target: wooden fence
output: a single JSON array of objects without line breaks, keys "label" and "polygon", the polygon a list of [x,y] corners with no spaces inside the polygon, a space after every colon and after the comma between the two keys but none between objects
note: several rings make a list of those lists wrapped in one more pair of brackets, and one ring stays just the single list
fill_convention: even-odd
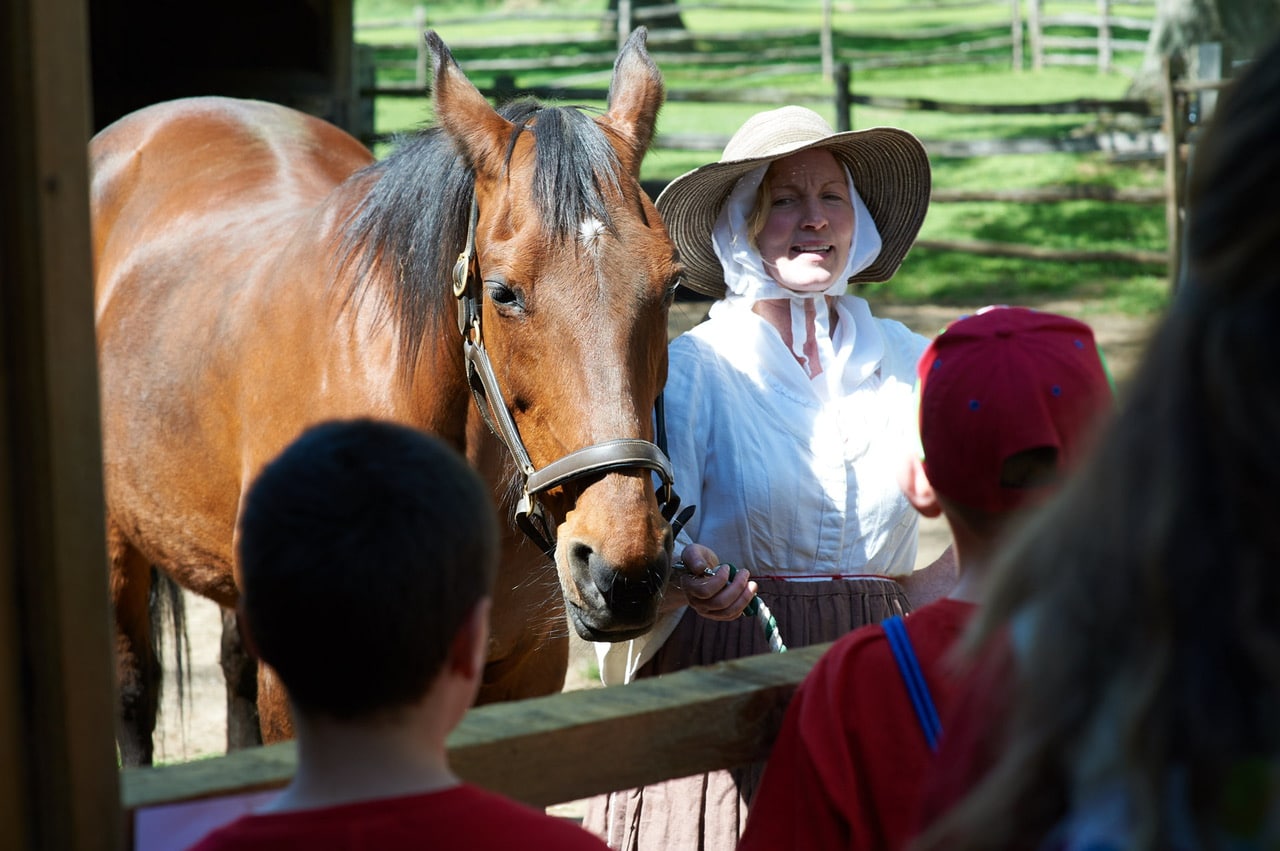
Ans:
[{"label": "wooden fence", "polygon": [[[1086,99],[1035,104],[983,104],[854,94],[850,89],[851,72],[844,64],[837,66],[833,89],[827,96],[764,88],[742,89],[668,89],[668,102],[733,103],[831,103],[838,130],[850,129],[854,107],[945,112],[953,114],[1030,115],[1106,114],[1160,121],[1147,101]],[[1086,153],[1103,152],[1130,158],[1162,159],[1168,152],[1167,133],[1158,128],[1138,131],[1116,131],[1075,138],[1052,137],[958,141],[923,141],[931,157],[968,157],[1055,153]],[[919,239],[916,244],[923,248],[999,257],[1066,262],[1118,262],[1162,266],[1176,271],[1169,252],[1135,249],[1081,250],[974,240]],[[987,201],[1018,203],[1049,203],[1085,200],[1132,204],[1180,203],[1180,196],[1170,195],[1167,180],[1165,189],[1118,190],[1108,186],[1074,186],[981,191],[934,189],[932,203]],[[500,103],[520,94],[553,100],[604,100],[608,91],[602,88],[547,86],[518,86],[511,75],[498,75],[493,86],[481,90]],[[719,153],[730,138],[728,134],[659,134],[654,143],[654,149],[695,150]],[[366,90],[371,96],[423,96],[426,90],[378,86]],[[1170,251],[1177,251],[1180,216],[1168,219]],[[655,198],[665,182],[645,181],[645,190]],[[1186,130],[1185,120],[1175,126]]]},{"label": "wooden fence", "polygon": [[[1038,70],[1048,65],[1095,65],[1101,74],[1116,69],[1116,53],[1143,54],[1152,26],[1150,15],[1152,4],[1146,0],[1098,0],[1097,14],[1089,15],[1064,11],[1053,15],[1046,12],[1046,0],[1027,0],[1028,20],[1026,30],[1030,49],[1032,70]],[[1121,16],[1114,14],[1115,6],[1141,7],[1149,13],[1144,16]]]},{"label": "wooden fence", "polygon": [[[414,86],[425,86],[429,59],[420,33],[427,28],[508,26],[512,20],[564,25],[562,32],[451,40],[451,47],[460,52],[539,46],[574,47],[573,56],[504,57],[469,61],[465,66],[469,72],[522,72],[559,67],[576,72],[593,65],[606,70],[627,36],[637,25],[650,28],[649,46],[659,64],[774,67],[774,74],[816,70],[830,80],[841,62],[855,70],[952,64],[999,63],[1021,70],[1028,65],[1037,70],[1047,65],[1095,65],[1102,74],[1116,69],[1116,53],[1143,54],[1150,29],[1154,0],[1097,0],[1096,15],[1065,10],[1081,6],[1064,0],[956,0],[920,6],[838,6],[829,1],[807,6],[730,2],[681,3],[633,9],[629,0],[619,0],[619,12],[594,12],[557,9],[510,10],[465,16],[430,16],[424,6],[415,7],[412,18],[362,21],[356,24],[357,35],[385,30],[409,30],[417,36],[412,42],[380,43],[381,48],[414,55],[411,60],[387,60],[385,68],[412,71]],[[995,11],[988,20],[903,29],[853,28],[861,18],[976,8]],[[735,13],[783,12],[797,19],[796,27],[730,30]],[[699,11],[718,14],[715,29],[671,28],[671,21]],[[928,44],[926,50],[859,50],[858,42],[887,40]],[[736,46],[734,50],[699,51],[690,48],[693,42]],[[1113,13],[1118,5],[1141,9],[1142,14],[1122,16]],[[1045,4],[1064,6],[1063,11],[1047,15]]]},{"label": "wooden fence", "polygon": [[[828,645],[819,645],[778,654],[769,654],[683,671],[622,686],[577,691],[471,709],[449,740],[450,765],[463,778],[539,808],[664,779],[747,764],[767,757],[793,691]],[[296,747],[290,741],[194,762],[147,768],[126,768],[121,773],[122,804],[129,826],[142,811],[279,788],[288,783],[296,767]]]},{"label": "wooden fence", "polygon": [[[709,82],[721,71],[740,77],[745,72],[762,83],[749,88],[668,86],[667,102],[728,103],[819,103],[830,106],[838,130],[852,128],[854,108],[976,115],[1067,115],[1128,116],[1143,125],[1139,130],[1106,132],[1078,138],[1028,138],[963,141],[924,141],[932,158],[1023,154],[1104,152],[1130,159],[1166,159],[1168,135],[1160,126],[1169,119],[1143,100],[1079,100],[1037,104],[982,104],[855,94],[852,81],[858,70],[946,63],[1007,63],[1022,69],[1024,41],[1030,46],[1030,66],[1095,63],[1101,72],[1114,70],[1117,51],[1143,51],[1149,18],[1115,16],[1112,11],[1121,4],[1152,10],[1152,0],[1097,0],[1096,16],[1054,11],[1081,7],[1061,0],[956,0],[921,6],[838,6],[823,0],[820,20],[815,20],[816,4],[787,8],[798,24],[789,30],[704,30],[651,28],[678,16],[714,10],[732,25],[733,14],[781,10],[768,3],[726,2],[683,3],[632,10],[629,0],[620,0],[618,14],[549,9],[503,12],[502,20],[522,19],[543,26],[553,23],[565,32],[507,38],[450,38],[450,45],[470,77],[493,79],[481,89],[498,103],[522,94],[560,101],[603,101],[604,83],[621,39],[637,24],[650,25],[649,49],[660,66],[702,69],[698,77]],[[1128,249],[1085,251],[974,240],[925,240],[917,242],[921,247],[993,256],[1073,262],[1125,262],[1174,268],[1168,252]],[[1167,188],[1129,191],[1079,186],[981,192],[934,190],[933,203],[980,201],[1048,203],[1086,199],[1114,203],[1155,205],[1174,201]],[[428,61],[421,36],[413,44],[381,45],[377,50],[413,53],[413,60],[371,59],[367,48],[364,92],[368,97],[424,96]],[[958,10],[1003,10],[1007,22],[947,23],[908,30],[855,31],[841,25],[867,16]],[[493,14],[433,18],[420,6],[411,20],[368,22],[358,25],[358,34],[392,26],[418,33],[425,27],[446,27],[461,31],[496,21]],[[658,134],[654,148],[719,153],[729,134]],[[821,72],[832,82],[827,93],[797,92],[765,85],[771,75]],[[869,51],[851,46],[870,38],[920,43],[920,50]],[[573,46],[575,55],[527,55],[531,45]],[[412,77],[396,83],[374,83],[389,69],[412,67]],[[516,76],[536,72],[544,79],[551,69],[554,82],[519,85]],[[1167,217],[1170,251],[1177,251],[1176,218]],[[694,50],[693,42],[717,44],[715,49]],[[650,182],[645,188],[655,197],[663,184]]]}]

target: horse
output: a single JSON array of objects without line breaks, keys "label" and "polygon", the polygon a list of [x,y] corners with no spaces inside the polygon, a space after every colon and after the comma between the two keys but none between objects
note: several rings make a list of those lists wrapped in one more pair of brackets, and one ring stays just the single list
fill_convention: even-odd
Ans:
[{"label": "horse", "polygon": [[[110,591],[119,693],[117,740],[124,764],[150,764],[160,671],[147,612],[153,568],[230,611],[238,600],[235,537],[241,500],[258,470],[307,426],[330,419],[372,417],[407,423],[449,440],[485,476],[501,509],[515,517],[505,530],[489,651],[479,704],[551,693],[562,688],[568,663],[566,619],[584,640],[624,641],[652,627],[671,567],[670,466],[655,440],[654,408],[666,376],[667,314],[681,270],[664,223],[637,179],[666,92],[640,27],[617,54],[605,110],[520,100],[495,110],[465,75],[440,37],[431,31],[433,127],[410,133],[382,160],[337,126],[276,104],[203,96],[151,105],[120,119],[91,139],[91,209]],[[262,742],[291,737],[286,695],[265,665],[255,679]],[[359,689],[359,672],[334,671]]]}]

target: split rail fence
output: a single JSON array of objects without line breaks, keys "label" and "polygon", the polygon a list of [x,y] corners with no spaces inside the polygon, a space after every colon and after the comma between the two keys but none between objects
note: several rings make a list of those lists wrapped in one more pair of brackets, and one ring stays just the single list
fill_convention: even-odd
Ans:
[{"label": "split rail fence", "polygon": [[[1049,65],[1095,65],[1101,74],[1117,68],[1117,53],[1131,61],[1143,53],[1151,29],[1154,0],[1097,0],[1094,15],[1079,11],[1084,4],[1065,0],[947,0],[907,5],[802,4],[705,0],[635,8],[629,0],[619,0],[617,11],[598,12],[556,8],[501,11],[470,15],[430,16],[425,6],[416,6],[411,18],[360,21],[355,26],[359,35],[391,30],[419,33],[429,27],[489,29],[516,20],[539,26],[555,23],[564,31],[504,38],[476,38],[450,42],[462,51],[539,45],[573,48],[574,56],[504,58],[470,63],[469,70],[515,72],[561,67],[574,70],[592,62],[606,67],[635,26],[648,26],[650,47],[659,63],[776,65],[775,74],[818,69],[829,80],[840,62],[859,69],[953,64],[996,63],[1037,70]],[[853,28],[862,19],[974,10],[985,20],[943,23],[909,29]],[[414,85],[425,86],[430,58],[421,37],[411,42],[382,42],[382,46],[413,57],[390,61],[386,67],[412,72]],[[797,21],[794,27],[730,30],[736,16],[781,12]],[[928,43],[927,49],[890,51],[859,48],[858,44],[888,41]],[[717,25],[693,30],[683,26],[683,16],[702,14]],[[741,46],[732,51],[690,51],[693,43]],[[1125,7],[1135,10],[1133,15],[1116,14]]]},{"label": "split rail fence", "polygon": [[[790,102],[829,105],[838,130],[851,129],[855,108],[909,111],[929,111],[960,115],[1088,115],[1129,118],[1143,129],[1109,131],[1086,136],[924,142],[931,157],[971,157],[1055,153],[1106,153],[1118,158],[1163,160],[1166,174],[1163,188],[1118,189],[1107,185],[1080,185],[1028,189],[956,190],[935,187],[932,203],[994,202],[1015,203],[1054,203],[1084,200],[1125,204],[1165,205],[1168,250],[1116,249],[1069,249],[973,239],[918,239],[921,248],[997,257],[1064,262],[1116,262],[1165,267],[1172,288],[1179,277],[1186,165],[1192,135],[1211,110],[1212,93],[1223,85],[1217,72],[1208,80],[1187,80],[1180,65],[1166,66],[1162,102],[1158,107],[1144,100],[1081,99],[1046,103],[964,103],[922,98],[855,94],[852,84],[853,70],[846,62],[837,64],[828,93],[798,92],[763,86],[747,88],[668,88],[666,101],[692,103],[757,103],[763,106]],[[474,62],[464,67],[471,75],[482,69],[494,73],[492,85],[482,86],[482,91],[499,103],[521,95],[564,101],[604,101],[608,90],[598,85],[518,85],[510,64]],[[659,134],[653,146],[658,149],[705,151],[713,155],[724,149],[729,133]],[[428,90],[418,85],[377,85],[374,69],[366,65],[364,93],[369,97],[424,97]],[[1222,68],[1212,62],[1214,46],[1203,46],[1200,69]],[[645,189],[655,198],[664,182],[646,181]]]}]

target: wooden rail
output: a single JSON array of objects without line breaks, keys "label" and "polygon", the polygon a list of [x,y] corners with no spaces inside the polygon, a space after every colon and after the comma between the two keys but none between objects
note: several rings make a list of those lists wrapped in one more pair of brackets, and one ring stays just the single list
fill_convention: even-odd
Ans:
[{"label": "wooden rail", "polygon": [[[829,644],[825,644],[682,671],[621,686],[585,690],[473,708],[449,739],[450,764],[462,778],[538,807],[699,772],[748,764],[767,757],[793,691]],[[200,761],[149,768],[125,768],[121,773],[121,804],[129,817],[141,809],[283,787],[296,769],[296,748],[291,742],[250,749]]]},{"label": "wooden rail", "polygon": [[[618,687],[577,691],[472,709],[448,740],[451,766],[462,778],[536,807],[574,801],[591,795],[715,769],[743,765],[767,758],[794,690],[829,644],[691,669]],[[120,798],[130,846],[145,839],[172,843],[171,830],[187,833],[192,839],[238,813],[264,794],[287,784],[296,770],[296,745],[286,742],[193,762],[149,768],[124,769],[120,773]]]}]

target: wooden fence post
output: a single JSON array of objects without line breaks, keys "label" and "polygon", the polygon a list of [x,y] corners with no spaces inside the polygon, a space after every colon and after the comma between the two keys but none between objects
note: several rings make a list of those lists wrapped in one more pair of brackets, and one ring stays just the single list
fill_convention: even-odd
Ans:
[{"label": "wooden fence post", "polygon": [[617,48],[620,52],[625,45],[632,28],[632,5],[631,0],[618,0],[617,23]]},{"label": "wooden fence post", "polygon": [[1021,15],[1021,0],[1011,0],[1011,33],[1012,55],[1012,68],[1016,72],[1023,70],[1024,59],[1023,42],[1024,36]]},{"label": "wooden fence post", "polygon": [[1112,65],[1112,49],[1110,19],[1110,0],[1098,0],[1098,13],[1099,17],[1097,49],[1098,55],[1098,73],[1103,74],[1110,73]]},{"label": "wooden fence post", "polygon": [[425,33],[427,20],[425,7],[421,5],[416,5],[413,10],[414,25],[417,35],[415,74],[416,85],[421,88],[425,88],[427,84],[428,51],[425,41]]},{"label": "wooden fence post", "polygon": [[1044,60],[1043,35],[1041,20],[1041,0],[1028,0],[1028,21],[1029,39],[1032,55],[1032,70],[1037,71],[1043,70]]},{"label": "wooden fence post", "polygon": [[[1165,59],[1165,122],[1169,127],[1169,152],[1166,156],[1167,181],[1174,181],[1172,186],[1166,185],[1169,199],[1166,215],[1170,246],[1170,289],[1173,294],[1181,288],[1186,271],[1184,230],[1185,226],[1187,186],[1194,163],[1195,140],[1198,130],[1210,120],[1216,106],[1219,87],[1203,83],[1218,83],[1222,80],[1223,56],[1221,42],[1198,43],[1195,48],[1196,61],[1193,73],[1189,73],[1184,61],[1177,57]],[[1195,83],[1190,88],[1179,84],[1183,81]]]},{"label": "wooden fence post", "polygon": [[[1196,45],[1196,70],[1195,79],[1200,82],[1219,82],[1223,79],[1224,63],[1223,45],[1219,42],[1207,42]],[[1218,96],[1218,88],[1209,87],[1197,92],[1196,124],[1203,124],[1211,118],[1215,110]]]},{"label": "wooden fence post", "polygon": [[375,134],[375,96],[372,92],[377,87],[376,60],[376,51],[372,45],[357,42],[354,46],[354,90],[352,94],[352,133],[366,145],[373,148]]},{"label": "wooden fence post", "polygon": [[822,24],[820,32],[820,47],[823,80],[832,80],[834,72],[833,6],[833,0],[823,0],[823,11]]},{"label": "wooden fence post", "polygon": [[501,106],[513,100],[517,94],[516,81],[514,75],[506,72],[495,74],[492,91],[495,106]]},{"label": "wooden fence post", "polygon": [[1171,293],[1176,293],[1180,282],[1182,267],[1182,222],[1184,199],[1184,169],[1181,151],[1184,136],[1182,114],[1183,95],[1177,90],[1177,82],[1182,76],[1182,62],[1176,55],[1166,54],[1162,62],[1163,80],[1163,122],[1167,140],[1167,149],[1165,159],[1166,222],[1168,245],[1168,273]]},{"label": "wooden fence post", "polygon": [[834,109],[838,132],[845,132],[852,129],[852,108],[851,87],[852,73],[850,65],[842,62],[836,66],[834,75],[835,91]]}]

